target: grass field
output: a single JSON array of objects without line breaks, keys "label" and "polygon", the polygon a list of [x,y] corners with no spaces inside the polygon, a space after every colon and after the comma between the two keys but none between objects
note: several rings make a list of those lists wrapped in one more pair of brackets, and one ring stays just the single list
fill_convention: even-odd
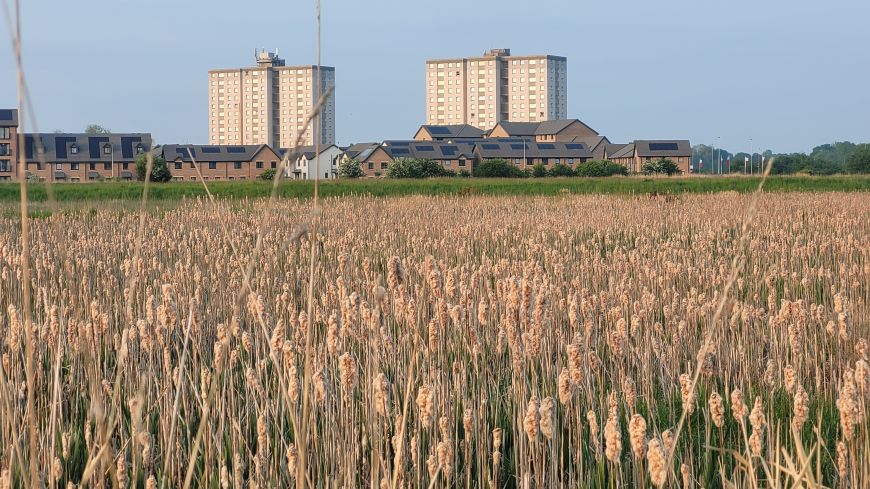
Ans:
[{"label": "grass field", "polygon": [[[475,195],[556,195],[561,193],[586,194],[708,193],[726,191],[749,192],[758,187],[758,177],[735,177],[713,178],[705,177],[659,178],[637,177],[617,177],[611,178],[481,179],[459,178],[420,180],[394,180],[380,179],[328,181],[321,182],[321,195],[330,196]],[[845,176],[823,177],[797,176],[778,176],[768,178],[765,188],[770,191],[870,191],[870,176]],[[56,201],[113,201],[138,200],[142,193],[142,183],[114,183],[52,185]],[[209,182],[209,187],[215,196],[223,198],[256,198],[268,196],[271,189],[271,182],[247,181],[243,182]],[[177,200],[205,195],[202,184],[192,183],[154,184],[150,192],[151,200]],[[290,198],[307,198],[313,194],[313,182],[287,181],[280,186],[280,196]],[[18,184],[4,182],[0,187],[0,202],[17,202],[19,198]],[[47,189],[44,183],[29,186],[30,201],[42,202],[47,200]]]},{"label": "grass field", "polygon": [[[30,244],[25,245],[20,219],[0,217],[0,487],[186,487],[233,488],[295,487],[466,488],[791,488],[870,487],[870,356],[870,201],[865,193],[769,193],[756,195],[732,193],[662,197],[591,195],[549,197],[471,196],[344,197],[322,200],[322,213],[299,201],[194,201],[140,216],[134,203],[99,204],[29,222]],[[452,180],[433,182],[352,182],[324,188],[391,188],[503,183]],[[502,182],[521,189],[586,181]],[[741,219],[754,202],[758,212],[744,228]],[[56,188],[97,191],[100,185]],[[697,186],[706,181],[663,181]],[[639,180],[600,181],[640,185]]]}]

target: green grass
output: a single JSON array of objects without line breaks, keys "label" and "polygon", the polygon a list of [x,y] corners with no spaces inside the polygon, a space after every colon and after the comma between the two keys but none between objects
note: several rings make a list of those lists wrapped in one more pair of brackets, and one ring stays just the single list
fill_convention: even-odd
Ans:
[{"label": "green grass", "polygon": [[[399,180],[377,179],[326,181],[321,182],[321,196],[363,195],[382,196],[425,195],[557,195],[564,193],[583,194],[651,194],[707,193],[726,191],[749,192],[758,187],[759,177],[690,177],[658,178],[638,177],[507,179],[476,179],[459,177],[422,180]],[[799,176],[775,176],[768,179],[765,188],[770,191],[784,192],[801,191],[817,192],[838,191],[870,191],[870,176],[843,176],[821,177]],[[57,184],[52,186],[57,202],[92,201],[133,201],[141,198],[142,183]],[[209,188],[217,198],[259,198],[269,196],[272,183],[259,181],[229,182],[209,182]],[[174,183],[152,184],[149,199],[169,201],[206,195],[201,184],[192,182]],[[290,181],[280,184],[279,195],[288,198],[306,198],[312,195],[313,181]],[[2,183],[0,187],[0,202],[18,202],[20,189],[16,183]],[[32,202],[48,201],[46,184],[32,184],[27,187]]]}]

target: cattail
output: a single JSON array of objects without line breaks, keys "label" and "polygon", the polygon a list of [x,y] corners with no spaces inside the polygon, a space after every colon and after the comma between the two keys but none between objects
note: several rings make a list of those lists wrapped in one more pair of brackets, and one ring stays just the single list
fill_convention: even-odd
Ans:
[{"label": "cattail", "polygon": [[146,489],[157,489],[157,481],[154,475],[152,474],[147,478],[146,485]]},{"label": "cattail", "polygon": [[261,455],[261,458],[268,458],[269,450],[269,443],[268,428],[266,422],[266,418],[265,414],[260,414],[257,419],[256,423],[257,435],[257,453]]},{"label": "cattail", "polygon": [[579,347],[574,344],[568,344],[567,349],[568,367],[572,383],[577,387],[582,381],[582,354]]},{"label": "cattail", "polygon": [[539,429],[539,404],[536,396],[532,396],[527,407],[526,414],[523,421],[523,426],[528,438],[531,443],[536,439]]},{"label": "cattail", "polygon": [[840,416],[840,423],[844,439],[848,440],[852,438],[855,426],[860,420],[860,414],[854,379],[854,373],[851,368],[847,368],[843,377],[843,381],[839,390],[839,395],[836,403]]},{"label": "cattail", "polygon": [[118,458],[116,464],[116,474],[118,482],[119,487],[126,487],[128,482],[127,477],[127,466],[125,458],[122,453]]},{"label": "cattail", "polygon": [[808,395],[800,384],[798,384],[795,389],[794,396],[794,414],[793,423],[794,427],[800,430],[808,417]]},{"label": "cattail", "polygon": [[645,419],[639,414],[634,414],[629,422],[629,434],[632,451],[637,460],[642,461],[645,455],[646,447],[646,431],[647,425]]},{"label": "cattail", "polygon": [[539,410],[540,418],[540,428],[541,432],[547,439],[551,439],[553,437],[554,429],[553,422],[555,402],[551,397],[547,397],[542,400]]},{"label": "cattail", "polygon": [[[53,460],[52,469],[52,476],[55,481],[59,481],[63,473],[63,469],[61,461],[59,457],[55,456]],[[124,479],[124,485],[126,485],[126,471],[123,475],[119,474],[119,486],[122,476]],[[0,484],[3,488],[8,487],[8,485]],[[122,460],[120,457],[117,462],[120,464]]]},{"label": "cattail", "polygon": [[636,395],[635,390],[635,383],[631,378],[627,377],[623,381],[623,392],[625,399],[626,404],[629,409],[633,410],[635,405],[635,399]]},{"label": "cattail", "polygon": [[621,434],[618,417],[614,412],[608,418],[605,424],[604,434],[605,438],[605,455],[612,463],[619,463],[622,447],[621,438]]},{"label": "cattail", "polygon": [[431,452],[427,460],[427,465],[429,476],[434,479],[438,469],[438,461],[436,455],[435,451]]},{"label": "cattail", "polygon": [[787,393],[794,394],[795,386],[797,382],[797,378],[796,373],[794,369],[791,365],[787,365],[783,370],[784,382],[784,386]]},{"label": "cattail", "polygon": [[651,482],[657,487],[662,487],[666,483],[668,475],[666,454],[662,448],[661,442],[657,439],[652,439],[649,443],[647,453],[647,457]]},{"label": "cattail", "polygon": [[466,439],[470,438],[474,432],[475,425],[474,420],[474,411],[470,408],[465,408],[463,415],[463,427]]},{"label": "cattail", "polygon": [[438,340],[439,336],[438,325],[435,319],[431,319],[428,325],[428,342],[429,352],[433,353],[437,350],[438,346]]},{"label": "cattail", "polygon": [[594,411],[589,410],[586,415],[589,424],[590,434],[590,440],[594,450],[597,455],[600,451],[600,447],[598,439],[599,435],[599,429],[598,424],[597,417]]},{"label": "cattail", "polygon": [[313,394],[314,404],[321,405],[325,403],[327,396],[327,379],[322,371],[318,371],[312,376],[313,390]]},{"label": "cattail", "polygon": [[681,397],[684,411],[688,414],[693,414],[695,402],[694,403],[695,396],[692,384],[692,378],[687,374],[681,374],[679,378],[681,389]]},{"label": "cattail", "polygon": [[748,407],[744,404],[742,391],[739,389],[734,389],[731,394],[732,414],[737,421],[740,422],[746,417],[748,413]]},{"label": "cattail", "polygon": [[230,485],[229,472],[228,467],[224,464],[220,467],[219,480],[221,489],[229,489]]},{"label": "cattail", "polygon": [[568,369],[562,369],[559,375],[557,383],[558,387],[558,394],[560,402],[564,405],[569,404],[573,395],[573,387],[570,374]]},{"label": "cattail", "polygon": [[488,305],[482,298],[478,305],[478,323],[484,326],[488,324],[487,313],[488,315]]},{"label": "cattail", "polygon": [[663,431],[661,435],[662,440],[663,448],[669,452],[673,451],[674,445],[674,437],[672,431],[668,429]]},{"label": "cattail", "polygon": [[291,478],[295,476],[295,472],[297,468],[297,450],[294,444],[290,444],[286,450],[286,459],[288,468]]},{"label": "cattail", "polygon": [[496,468],[498,466],[500,461],[501,457],[500,449],[502,440],[502,430],[499,428],[495,428],[492,433],[493,439],[493,450],[492,454],[493,464]]},{"label": "cattail", "polygon": [[859,391],[866,393],[868,388],[868,381],[870,381],[870,368],[868,368],[868,363],[864,359],[860,359],[855,362],[854,377],[855,383]]},{"label": "cattail", "polygon": [[445,479],[448,480],[451,478],[453,453],[453,446],[450,439],[445,439],[438,444],[437,447],[438,462]]},{"label": "cattail", "polygon": [[756,396],[753,408],[751,412],[749,417],[750,423],[753,428],[763,428],[765,425],[765,418],[761,398],[760,396]]},{"label": "cattail", "polygon": [[419,388],[416,400],[417,405],[420,412],[420,420],[421,426],[425,427],[430,424],[434,411],[434,392],[428,385],[424,385]]},{"label": "cattail", "polygon": [[355,361],[350,354],[346,352],[339,357],[339,363],[340,381],[346,395],[350,395],[350,394],[356,383],[357,377],[357,369]]},{"label": "cattail", "polygon": [[375,411],[382,416],[386,416],[390,409],[389,386],[390,384],[383,373],[379,373],[373,383]]},{"label": "cattail", "polygon": [[691,472],[687,464],[683,463],[681,466],[681,473],[683,484],[683,489],[688,489],[691,487],[692,477]]},{"label": "cattail", "polygon": [[837,449],[837,463],[838,471],[840,475],[841,479],[846,479],[848,475],[848,450],[846,445],[844,441],[841,440],[837,442],[836,451]]},{"label": "cattail", "polygon": [[721,428],[724,424],[724,410],[722,398],[717,392],[713,392],[710,397],[709,404],[710,414],[714,424],[717,428]]}]

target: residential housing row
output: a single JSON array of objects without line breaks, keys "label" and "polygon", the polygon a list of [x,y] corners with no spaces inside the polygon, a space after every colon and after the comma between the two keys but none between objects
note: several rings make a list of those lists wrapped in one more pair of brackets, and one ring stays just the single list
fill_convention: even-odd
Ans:
[{"label": "residential housing row", "polygon": [[[200,178],[211,180],[240,180],[256,178],[269,169],[277,170],[288,149],[301,145],[290,160],[285,177],[293,179],[314,179],[318,167],[320,179],[338,178],[340,163],[354,159],[366,177],[383,176],[391,163],[399,158],[432,159],[455,173],[472,173],[474,166],[485,160],[503,159],[522,169],[563,164],[574,168],[592,159],[606,159],[623,165],[631,172],[640,172],[644,162],[669,157],[687,174],[691,171],[691,146],[687,140],[641,140],[616,145],[581,120],[567,118],[567,58],[552,55],[512,56],[509,49],[493,49],[478,57],[426,60],[426,121],[411,139],[353,144],[340,147],[335,144],[335,68],[326,66],[288,66],[276,52],[255,51],[255,66],[212,70],[208,72],[208,144],[167,144],[153,147],[150,133],[116,134],[48,133],[20,135],[16,109],[0,109],[0,180],[16,180],[20,154],[24,157],[27,177],[60,182],[83,182],[110,179],[135,180],[135,159],[147,151],[166,159],[174,180],[191,181]],[[326,93],[319,115],[309,122],[309,115]]]},{"label": "residential housing row", "polygon": [[[420,127],[412,139],[353,144],[345,147],[329,144],[299,147],[289,157],[284,176],[289,179],[338,179],[341,162],[356,161],[365,177],[384,177],[390,164],[400,158],[414,158],[434,160],[444,168],[458,174],[471,173],[480,162],[495,159],[505,160],[523,171],[540,164],[551,170],[556,164],[575,168],[590,160],[609,160],[623,165],[631,172],[639,172],[645,162],[660,158],[669,158],[689,174],[692,151],[688,140],[640,140],[625,144],[614,144],[580,120],[567,119],[535,123],[500,122],[490,132],[468,125],[425,125]],[[175,181],[195,181],[200,178],[213,181],[255,179],[268,170],[278,170],[289,148],[276,148],[267,144],[247,145],[213,145],[167,144],[152,147],[151,134],[25,134],[19,138],[16,110],[0,110],[0,180],[15,180],[18,175],[17,165],[23,155],[28,178],[57,182],[81,182],[107,180],[132,180],[136,178],[135,160],[148,151],[164,159]]]}]

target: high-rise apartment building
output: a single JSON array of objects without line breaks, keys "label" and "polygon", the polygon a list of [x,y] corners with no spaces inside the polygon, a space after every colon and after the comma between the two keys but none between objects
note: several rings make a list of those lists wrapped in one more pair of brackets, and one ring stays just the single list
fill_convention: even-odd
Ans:
[{"label": "high-rise apartment building", "polygon": [[467,124],[484,129],[490,129],[500,121],[535,122],[567,118],[567,58],[547,55],[533,56],[511,56],[510,49],[493,49],[479,57],[452,59],[428,60],[426,71],[426,124],[435,125]]},{"label": "high-rise apartment building", "polygon": [[273,147],[289,148],[295,144],[298,136],[302,134],[301,145],[313,145],[318,138],[322,144],[332,144],[335,140],[335,99],[333,93],[322,108],[319,125],[316,119],[312,121],[311,127],[306,126],[305,121],[318,100],[319,95],[335,85],[335,68],[322,66],[318,76],[318,66],[285,66],[285,62],[274,53],[259,50],[256,54],[257,66],[237,69],[209,70],[209,143],[213,145],[248,145],[267,144]]}]

